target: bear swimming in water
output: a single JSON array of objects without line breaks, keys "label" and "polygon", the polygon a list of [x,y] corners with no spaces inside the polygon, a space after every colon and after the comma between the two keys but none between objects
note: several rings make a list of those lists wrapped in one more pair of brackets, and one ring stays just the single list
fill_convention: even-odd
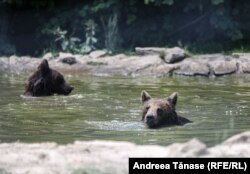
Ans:
[{"label": "bear swimming in water", "polygon": [[38,67],[36,72],[35,72],[29,77],[28,82],[25,87],[25,91],[23,95],[26,96],[49,96],[55,94],[59,94],[68,95],[74,88],[69,85],[65,80],[62,74],[55,70],[50,68],[47,60],[45,58],[40,64]]},{"label": "bear swimming in water", "polygon": [[176,114],[175,108],[177,101],[177,94],[176,92],[172,94],[168,97],[164,99],[157,99],[151,98],[151,97],[146,91],[142,91],[141,94],[141,102],[143,105],[142,121],[150,128],[156,128],[165,125],[183,125],[187,123],[190,123],[191,121],[185,118],[180,116]]}]

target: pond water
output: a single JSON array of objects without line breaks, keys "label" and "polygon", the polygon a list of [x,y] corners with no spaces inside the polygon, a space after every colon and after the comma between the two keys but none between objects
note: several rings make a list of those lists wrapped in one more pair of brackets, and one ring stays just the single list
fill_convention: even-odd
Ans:
[{"label": "pond water", "polygon": [[[25,99],[20,97],[24,89],[24,83],[28,75],[10,75],[0,74],[0,142],[38,142],[53,141],[64,144],[71,143],[75,140],[112,140],[133,142],[139,144],[153,144],[166,145],[176,142],[185,142],[192,138],[197,138],[210,146],[218,143],[233,135],[249,129],[250,121],[250,79],[247,77],[228,77],[214,78],[192,77],[183,77],[179,76],[169,77],[98,77],[82,75],[82,74],[65,76],[66,80],[75,87],[74,91],[68,96],[59,96],[41,97]],[[193,121],[193,123],[180,126],[165,127],[158,129],[149,129],[140,121],[141,117],[141,113],[140,94],[141,90],[146,90],[150,93],[152,97],[163,98],[175,91],[179,93],[177,108],[177,113]]]}]

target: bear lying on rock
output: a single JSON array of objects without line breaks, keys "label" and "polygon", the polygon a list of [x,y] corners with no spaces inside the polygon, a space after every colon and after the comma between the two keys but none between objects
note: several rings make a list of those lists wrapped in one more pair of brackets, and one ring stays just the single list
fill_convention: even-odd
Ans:
[{"label": "bear lying on rock", "polygon": [[176,92],[164,99],[157,99],[151,98],[151,97],[146,91],[142,91],[141,94],[141,101],[143,105],[142,121],[150,128],[156,128],[165,125],[183,125],[187,123],[190,123],[191,121],[183,117],[177,115],[177,114],[175,110],[175,106],[177,102],[177,94]]},{"label": "bear lying on rock", "polygon": [[59,94],[68,95],[74,88],[67,84],[62,74],[55,70],[50,68],[47,60],[45,59],[44,58],[38,67],[36,72],[35,72],[29,77],[28,82],[25,87],[25,91],[23,95],[26,96],[47,96],[55,94]]}]

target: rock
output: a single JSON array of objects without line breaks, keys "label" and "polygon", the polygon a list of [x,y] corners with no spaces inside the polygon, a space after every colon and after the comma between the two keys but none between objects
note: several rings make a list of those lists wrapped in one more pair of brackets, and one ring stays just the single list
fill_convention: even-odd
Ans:
[{"label": "rock", "polygon": [[150,75],[159,76],[172,75],[172,73],[176,68],[177,70],[177,66],[168,64],[161,64],[159,65],[155,65],[144,68],[138,70],[137,72],[133,73],[133,75]]},{"label": "rock", "polygon": [[133,75],[137,73],[139,71],[147,68],[153,66],[164,64],[163,60],[160,59],[157,55],[137,56],[129,56],[129,57],[120,55],[122,56],[112,56],[101,59],[107,63],[108,64],[104,66],[106,67],[99,68],[101,67],[97,67],[94,71],[96,71],[95,75],[96,74],[105,75],[109,74],[110,75],[118,74],[119,75]]},{"label": "rock", "polygon": [[161,52],[165,52],[166,50],[166,48],[151,47],[136,47],[135,50],[136,53],[140,55],[153,55],[157,54],[158,56]]},{"label": "rock", "polygon": [[26,56],[18,57],[14,55],[10,57],[9,56],[8,63],[8,71],[14,73],[26,72],[34,70],[37,68],[39,61],[41,61],[41,59],[37,59],[30,57]]},{"label": "rock", "polygon": [[[122,54],[111,56],[105,56],[100,59],[91,57],[88,55],[73,55],[70,53],[59,53],[59,57],[55,58],[49,58],[52,54],[43,55],[49,59],[49,63],[51,67],[60,71],[61,72],[69,73],[73,72],[75,73],[82,72],[97,75],[103,75],[107,76],[118,75],[151,75],[158,76],[176,74],[190,76],[208,76],[213,75],[218,76],[234,74],[241,75],[250,75],[250,54],[239,54],[237,58],[220,54],[197,55],[179,62],[168,64],[165,59],[169,55],[164,54],[164,59],[160,59],[159,53],[163,50],[167,51],[172,50],[165,48],[158,48],[150,47],[148,48],[137,48],[137,51],[147,54],[142,56],[129,56]],[[41,61],[41,59],[25,56],[21,57],[15,56],[9,57],[0,57],[0,72],[9,72],[13,73],[30,72],[35,70]],[[178,48],[171,48],[174,50],[178,50]],[[175,55],[173,51],[170,55]]]},{"label": "rock", "polygon": [[77,62],[75,57],[64,57],[66,58],[62,58],[61,61],[63,63],[71,65],[78,63]]},{"label": "rock", "polygon": [[229,146],[236,144],[250,144],[250,131],[248,132],[244,132],[240,134],[234,136],[230,138],[223,142],[223,145],[231,145]]},{"label": "rock", "polygon": [[206,63],[204,64],[196,61],[192,59],[194,58],[189,58],[191,59],[186,59],[179,64],[179,69],[175,71],[174,70],[174,74],[180,75],[191,76],[209,76],[210,72],[210,70]]},{"label": "rock", "polygon": [[144,55],[155,55],[155,54],[159,55],[161,59],[165,60],[165,62],[170,63],[174,63],[183,60],[186,56],[185,51],[182,49],[178,47],[170,48],[166,48],[148,47],[136,47],[135,50],[137,54]]},{"label": "rock", "polygon": [[96,51],[92,51],[89,55],[90,57],[96,59],[94,58],[99,58],[105,56],[107,53],[107,51],[103,50],[94,50]]},{"label": "rock", "polygon": [[199,141],[200,140],[195,139],[191,139],[191,140],[185,143],[175,143],[167,147],[168,149],[168,156],[171,157],[195,157],[200,156],[200,155],[205,153],[206,151],[206,145]]},{"label": "rock", "polygon": [[70,53],[68,53],[60,52],[58,58],[72,57],[74,57],[74,55]]},{"label": "rock", "polygon": [[166,50],[164,60],[168,63],[173,63],[181,61],[184,59],[185,59],[186,55],[184,50],[178,47],[173,47],[175,48],[170,48]]},{"label": "rock", "polygon": [[232,52],[232,57],[237,58],[243,57],[246,58],[250,58],[250,53],[243,53],[237,52],[239,53],[235,52],[233,54]]},{"label": "rock", "polygon": [[0,72],[5,73],[3,72],[8,72],[9,68],[9,58],[7,57],[0,57]]},{"label": "rock", "polygon": [[243,73],[250,73],[250,57],[247,57],[243,56],[245,57],[240,57],[238,61],[239,65],[239,71]]},{"label": "rock", "polygon": [[49,52],[50,53],[46,53],[42,58],[42,59],[46,59],[49,60],[54,59],[54,58],[53,54]]},{"label": "rock", "polygon": [[173,157],[250,157],[250,132],[245,132],[240,134],[239,134],[232,137],[220,144],[212,147],[208,147],[203,143],[196,139],[191,139],[190,141],[183,143],[175,143],[169,146],[147,145],[137,145],[133,143],[126,142],[106,141],[77,141],[72,144],[63,145],[59,145],[55,143],[37,143],[33,144],[27,143],[4,143],[0,144],[0,163],[1,167],[0,172],[4,171],[4,173],[17,173],[21,174],[28,173],[49,173],[60,173],[64,174],[73,173],[119,173],[123,174],[128,173],[128,157],[167,157],[165,158]]},{"label": "rock", "polygon": [[226,56],[222,54],[210,54],[208,55],[201,55],[195,56],[192,58],[193,60],[209,67],[210,71],[210,75],[220,76],[225,75],[233,74],[237,72],[239,68],[238,67],[237,59],[234,58],[230,56]]},{"label": "rock", "polygon": [[128,58],[121,60],[121,66],[122,66],[130,72],[130,73],[135,72],[141,69],[143,69],[147,67],[157,65],[164,64],[164,62],[156,55],[149,55],[151,56],[146,56],[140,57],[136,56],[132,56]]},{"label": "rock", "polygon": [[217,60],[209,62],[209,65],[213,71],[213,72],[216,76],[220,76],[224,75],[231,74],[235,73],[238,69],[238,66],[236,60],[232,59],[228,59],[230,60],[224,59],[226,60]]},{"label": "rock", "polygon": [[206,157],[248,157],[250,156],[250,152],[249,148],[250,144],[250,132],[248,131],[249,132],[244,132],[240,134],[234,136],[228,139],[221,144],[215,146],[208,149],[206,154],[203,155]]}]

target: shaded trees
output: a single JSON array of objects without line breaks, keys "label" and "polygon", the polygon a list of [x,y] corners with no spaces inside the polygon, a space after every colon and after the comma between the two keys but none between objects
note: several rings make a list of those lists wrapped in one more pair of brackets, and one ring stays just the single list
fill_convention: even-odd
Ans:
[{"label": "shaded trees", "polygon": [[[50,0],[44,1],[40,0],[36,1],[20,0],[5,0],[0,3],[0,7],[5,8],[5,14],[7,22],[0,24],[10,29],[6,32],[1,31],[0,40],[2,39],[1,34],[5,36],[11,45],[16,48],[17,54],[40,54],[44,51],[49,51],[53,50],[60,51],[62,47],[60,42],[55,42],[56,38],[52,31],[56,30],[58,27],[67,32],[66,37],[80,39],[74,47],[79,48],[88,40],[88,30],[86,25],[90,20],[95,22],[96,26],[94,30],[96,40],[94,47],[101,49],[106,48],[113,52],[122,49],[130,49],[136,46],[170,46],[177,45],[188,48],[193,51],[214,52],[229,50],[235,48],[248,47],[249,43],[250,29],[250,15],[248,15],[250,8],[250,2],[246,0],[237,1],[229,0],[209,0],[205,1],[199,0],[182,1],[178,0],[147,0],[141,1],[129,0],[125,1],[119,0],[102,0],[86,1],[78,0],[72,1],[68,0],[62,1]],[[0,54],[4,54],[2,50]]]}]

